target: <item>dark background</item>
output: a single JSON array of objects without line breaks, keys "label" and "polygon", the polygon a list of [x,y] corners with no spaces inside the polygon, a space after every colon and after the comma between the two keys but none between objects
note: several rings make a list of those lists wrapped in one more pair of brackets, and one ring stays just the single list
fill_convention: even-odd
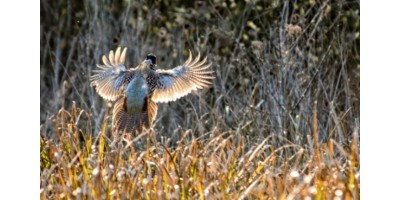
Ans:
[{"label": "dark background", "polygon": [[297,144],[307,143],[307,135],[311,133],[312,104],[317,101],[319,139],[325,141],[330,138],[347,145],[351,139],[352,132],[359,127],[360,115],[360,10],[358,1],[245,1],[241,2],[212,0],[206,1],[44,1],[40,3],[41,19],[40,44],[41,81],[40,86],[41,134],[51,136],[54,131],[53,120],[61,108],[69,109],[74,101],[76,106],[91,113],[90,121],[93,126],[93,133],[98,134],[106,109],[106,103],[89,84],[89,78],[97,63],[101,63],[101,56],[120,46],[128,47],[127,58],[127,66],[134,67],[143,60],[148,53],[154,53],[158,59],[158,66],[166,70],[184,62],[188,55],[188,50],[207,56],[216,76],[211,87],[189,95],[174,102],[160,104],[155,124],[156,133],[175,139],[179,137],[178,129],[192,129],[197,136],[213,130],[218,132],[235,131],[255,139],[263,138],[271,134],[277,134]]}]

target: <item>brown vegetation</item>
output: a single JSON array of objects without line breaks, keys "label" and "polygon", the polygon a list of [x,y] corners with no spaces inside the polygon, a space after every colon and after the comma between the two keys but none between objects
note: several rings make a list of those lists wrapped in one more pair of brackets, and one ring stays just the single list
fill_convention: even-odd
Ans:
[{"label": "brown vegetation", "polygon": [[[40,151],[41,199],[133,199],[302,199],[308,197],[315,199],[359,199],[359,120],[360,114],[359,51],[359,4],[355,2],[305,1],[296,4],[291,1],[247,1],[241,2],[212,0],[179,3],[163,1],[133,2],[89,1],[41,1],[41,110]],[[191,94],[172,103],[160,104],[153,129],[130,141],[111,136],[111,105],[100,98],[89,84],[89,78],[103,54],[118,46],[128,46],[127,66],[134,67],[150,53],[157,55],[159,67],[164,69],[171,68],[183,62],[187,57],[188,49],[208,56],[216,76],[210,89]]]}]

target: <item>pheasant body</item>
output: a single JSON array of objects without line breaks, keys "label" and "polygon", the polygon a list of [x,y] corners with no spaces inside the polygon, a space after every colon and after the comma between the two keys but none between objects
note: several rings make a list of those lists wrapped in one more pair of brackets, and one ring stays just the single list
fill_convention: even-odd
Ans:
[{"label": "pheasant body", "polygon": [[200,53],[193,61],[191,52],[189,52],[189,58],[185,63],[170,70],[165,70],[155,69],[156,65],[156,57],[150,53],[146,59],[135,68],[128,69],[124,64],[126,56],[126,48],[121,52],[120,46],[116,51],[115,56],[113,51],[110,51],[108,60],[106,56],[102,58],[104,65],[98,65],[99,70],[94,71],[98,73],[90,77],[91,85],[96,87],[96,91],[106,100],[115,101],[113,112],[112,126],[115,132],[121,131],[131,133],[135,135],[150,127],[155,119],[157,111],[157,106],[156,102],[164,102],[173,101],[188,94],[192,91],[206,87],[210,85],[213,78],[212,71],[208,69],[212,64],[204,65],[206,58],[199,62],[200,58]]},{"label": "pheasant body", "polygon": [[125,103],[127,112],[131,114],[139,114],[142,109],[144,105],[144,101],[148,94],[148,88],[147,83],[143,76],[139,75],[136,75],[129,83],[127,87],[125,92],[126,96],[126,101]]}]

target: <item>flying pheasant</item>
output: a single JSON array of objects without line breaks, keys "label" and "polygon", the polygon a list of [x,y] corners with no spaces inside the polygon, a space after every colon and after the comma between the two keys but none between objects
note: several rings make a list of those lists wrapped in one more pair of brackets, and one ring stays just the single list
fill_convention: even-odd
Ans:
[{"label": "flying pheasant", "polygon": [[90,77],[91,86],[95,86],[97,93],[103,98],[110,101],[115,101],[112,120],[112,124],[114,132],[120,131],[136,135],[142,132],[143,128],[149,129],[156,116],[158,102],[166,102],[173,101],[186,95],[195,90],[205,88],[209,86],[214,78],[213,73],[210,69],[211,64],[206,64],[207,57],[200,61],[200,54],[193,60],[191,52],[189,50],[189,57],[185,63],[169,70],[156,69],[156,56],[149,54],[144,61],[135,68],[129,68],[125,66],[126,53],[127,47],[122,52],[119,46],[115,53],[111,50],[109,54],[108,59],[104,54],[102,58],[103,65],[96,65],[100,70],[94,70],[95,74]]}]

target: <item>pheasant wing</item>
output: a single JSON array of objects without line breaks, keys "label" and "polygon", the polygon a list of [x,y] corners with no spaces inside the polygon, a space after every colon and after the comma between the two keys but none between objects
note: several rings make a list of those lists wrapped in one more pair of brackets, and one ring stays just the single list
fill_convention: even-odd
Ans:
[{"label": "pheasant wing", "polygon": [[96,65],[100,70],[94,70],[95,74],[90,77],[91,86],[95,86],[97,91],[104,99],[113,101],[117,99],[123,92],[125,87],[129,82],[134,75],[134,71],[129,71],[125,65],[126,54],[127,48],[124,48],[121,54],[121,49],[122,48],[118,47],[114,55],[114,51],[110,51],[108,59],[104,54],[102,58],[103,65]]},{"label": "pheasant wing", "polygon": [[211,84],[211,80],[214,79],[213,73],[210,69],[211,64],[206,64],[207,57],[200,61],[200,53],[193,61],[191,52],[189,50],[189,57],[184,64],[181,65],[169,70],[156,70],[155,74],[155,87],[154,92],[151,99],[155,102],[166,102],[173,101],[186,95],[193,91],[207,87]]}]

